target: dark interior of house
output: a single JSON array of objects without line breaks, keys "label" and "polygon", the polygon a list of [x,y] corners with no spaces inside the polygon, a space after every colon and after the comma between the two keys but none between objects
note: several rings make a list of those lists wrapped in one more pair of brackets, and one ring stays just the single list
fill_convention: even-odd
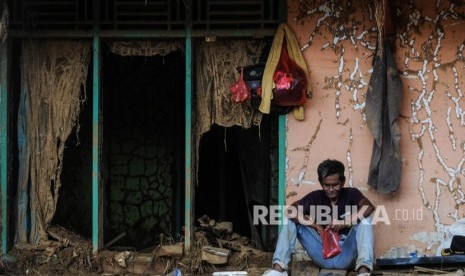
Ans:
[{"label": "dark interior of house", "polygon": [[[18,142],[18,127],[17,123],[10,123],[13,122],[18,122],[18,111],[20,98],[21,80],[21,69],[20,65],[21,41],[17,39],[12,41],[11,67],[10,80],[11,97],[9,99],[9,107],[8,114],[10,122],[8,126],[9,130],[9,142],[8,146],[9,150],[8,156],[10,172],[9,184],[8,195],[8,199],[15,199],[15,203],[17,202],[18,175],[19,165],[19,150],[17,140]],[[11,204],[10,203],[8,213],[8,224],[11,225],[8,230],[8,239],[9,245],[13,244],[16,231],[15,227],[13,227],[16,223],[17,204]]]},{"label": "dark interior of house", "polygon": [[234,231],[242,235],[249,236],[251,235],[250,225],[248,221],[247,208],[241,174],[241,166],[233,133],[235,127],[229,128],[221,127],[217,125],[213,125],[210,131],[204,134],[201,141],[200,148],[198,185],[195,196],[196,218],[206,215],[210,218],[219,221],[231,221],[234,225]]},{"label": "dark interior of house", "polygon": [[173,52],[165,56],[142,57],[136,56],[126,57],[113,54],[106,50],[103,54],[103,176],[105,184],[105,209],[104,238],[107,242],[122,233],[127,233],[116,245],[123,246],[132,246],[138,249],[146,248],[158,244],[161,234],[173,237],[180,233],[183,212],[184,168],[184,54],[180,51]]},{"label": "dark interior of house", "polygon": [[200,144],[198,180],[195,196],[195,208],[196,218],[206,215],[211,219],[218,221],[229,221],[233,223],[233,231],[243,236],[251,238],[251,243],[255,246],[265,250],[274,246],[276,231],[275,226],[254,225],[252,219],[254,206],[260,205],[268,207],[277,197],[277,118],[273,116],[264,116],[260,126],[254,126],[248,129],[237,126],[229,127],[221,127],[214,124],[209,131],[203,135]]}]

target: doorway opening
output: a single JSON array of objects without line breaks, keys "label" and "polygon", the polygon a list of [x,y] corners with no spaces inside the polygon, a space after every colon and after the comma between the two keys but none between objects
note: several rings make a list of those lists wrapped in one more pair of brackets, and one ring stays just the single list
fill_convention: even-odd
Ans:
[{"label": "doorway opening", "polygon": [[184,124],[185,58],[183,52],[179,50],[170,53],[165,56],[122,56],[111,53],[107,47],[103,54],[102,71],[102,95],[103,153],[102,176],[104,184],[104,239],[105,243],[123,234],[122,238],[114,246],[141,249],[152,247],[158,243],[161,235],[177,238],[180,233],[183,221],[184,175]]},{"label": "doorway opening", "polygon": [[63,157],[63,166],[61,174],[62,185],[60,189],[60,194],[58,198],[56,211],[51,224],[56,224],[90,239],[92,236],[92,145],[93,147],[92,136],[93,127],[92,124],[92,108],[93,104],[92,89],[92,60],[89,65],[88,70],[85,90],[86,96],[86,100],[82,103],[77,123],[70,135],[66,141]]},{"label": "doorway opening", "polygon": [[254,206],[263,206],[267,208],[272,204],[277,204],[278,178],[278,137],[277,116],[264,116],[260,126],[254,126],[248,129],[236,126],[226,128],[214,124],[209,131],[204,134],[200,142],[199,154],[198,183],[195,195],[195,213],[197,218],[206,215],[210,218],[221,221],[228,221],[233,223],[233,231],[243,236],[249,237],[254,247],[263,250],[273,250],[277,236],[277,226],[260,224],[254,225],[253,220]]}]

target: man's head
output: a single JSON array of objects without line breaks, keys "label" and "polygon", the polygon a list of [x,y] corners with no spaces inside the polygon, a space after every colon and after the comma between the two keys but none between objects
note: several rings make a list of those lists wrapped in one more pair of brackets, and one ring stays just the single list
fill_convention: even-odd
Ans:
[{"label": "man's head", "polygon": [[318,173],[318,179],[324,191],[326,196],[333,201],[337,201],[341,190],[345,182],[345,177],[344,173],[345,169],[344,165],[340,161],[328,159],[319,164],[317,171]]}]

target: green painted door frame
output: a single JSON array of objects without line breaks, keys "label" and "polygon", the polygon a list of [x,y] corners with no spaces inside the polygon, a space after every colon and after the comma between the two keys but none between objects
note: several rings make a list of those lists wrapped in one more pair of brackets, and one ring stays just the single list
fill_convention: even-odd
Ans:
[{"label": "green painted door frame", "polygon": [[192,0],[185,0],[186,10],[186,16],[185,55],[185,183],[184,224],[184,248],[186,252],[190,252],[191,244],[193,233],[193,219],[194,213],[192,209],[193,204],[193,193],[191,169],[191,149],[192,139],[191,135],[192,117],[192,38]]},{"label": "green painted door frame", "polygon": [[[278,204],[284,208],[285,204],[286,194],[285,196],[286,190],[286,138],[286,123],[287,115],[286,114],[282,115],[279,115],[278,124],[278,141],[279,139],[278,146],[278,200]],[[280,22],[287,22],[287,0],[279,0],[279,16]],[[278,233],[280,232],[283,224],[283,220],[281,218],[278,228]]]},{"label": "green painted door frame", "polygon": [[[279,152],[278,159],[278,205],[284,207],[286,203],[285,201],[286,195],[285,197],[286,189],[286,119],[286,115],[279,115],[278,124],[278,154]],[[278,226],[278,230],[280,233],[283,223],[282,218]]]},{"label": "green painted door frame", "polygon": [[8,89],[8,39],[0,45],[0,113],[0,170],[1,192],[1,203],[2,235],[1,240],[2,256],[5,256],[7,252],[8,240],[8,197],[8,130]]},{"label": "green painted door frame", "polygon": [[[93,51],[93,94],[92,101],[93,99],[92,114],[92,129],[93,127],[92,136],[92,238],[93,254],[97,253],[102,248],[103,240],[103,231],[102,227],[103,223],[102,210],[102,195],[101,193],[102,189],[100,165],[101,161],[101,145],[100,141],[101,137],[100,102],[100,46],[99,27],[98,22],[94,22]],[[95,1],[97,4],[99,1]]]}]

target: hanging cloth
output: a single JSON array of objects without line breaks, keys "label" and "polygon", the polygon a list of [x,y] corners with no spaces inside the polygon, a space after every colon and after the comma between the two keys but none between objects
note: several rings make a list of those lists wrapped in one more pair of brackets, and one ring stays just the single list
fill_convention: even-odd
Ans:
[{"label": "hanging cloth", "polygon": [[392,51],[393,40],[394,36],[394,29],[389,2],[382,1],[376,3],[376,9],[375,14],[378,30],[377,53],[374,59],[373,66],[373,72],[371,76],[366,98],[366,111],[367,124],[374,138],[372,154],[369,170],[368,180],[368,184],[380,193],[391,194],[397,191],[400,185],[402,161],[400,149],[400,130],[398,123],[402,99],[402,84]]},{"label": "hanging cloth", "polygon": [[390,194],[396,192],[400,184],[402,162],[400,148],[400,129],[398,125],[398,119],[400,112],[402,97],[402,84],[394,58],[391,51],[391,45],[383,39],[383,52],[381,56],[377,56],[371,77],[366,97],[366,112],[367,124],[374,138],[373,148],[369,171],[368,184],[373,187],[380,193]]},{"label": "hanging cloth", "polygon": [[[262,80],[262,100],[259,109],[262,113],[269,114],[271,107],[271,101],[273,98],[273,92],[274,84],[273,77],[280,59],[283,41],[285,39],[289,57],[295,61],[304,71],[307,77],[307,91],[311,92],[312,88],[306,64],[296,37],[290,28],[286,23],[281,23],[276,32],[274,38],[266,64]],[[304,111],[303,106],[296,106],[294,109],[294,117],[299,120],[304,120]]]}]

